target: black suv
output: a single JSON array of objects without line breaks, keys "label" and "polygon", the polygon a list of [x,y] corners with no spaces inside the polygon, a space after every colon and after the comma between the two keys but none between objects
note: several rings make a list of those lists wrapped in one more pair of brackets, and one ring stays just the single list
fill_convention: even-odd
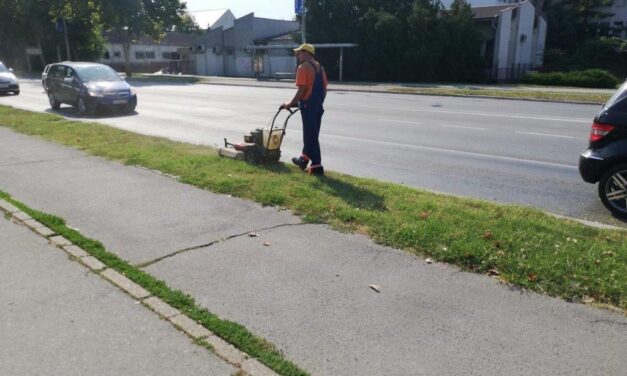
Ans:
[{"label": "black suv", "polygon": [[44,86],[47,90],[50,106],[56,111],[62,103],[75,106],[81,115],[95,112],[100,109],[107,108],[115,108],[127,112],[133,112],[137,104],[137,97],[133,88],[116,73],[113,69],[106,65],[92,63],[64,62],[50,65],[44,80]]},{"label": "black suv", "polygon": [[589,146],[580,156],[579,165],[579,171],[584,181],[591,183],[598,183],[598,193],[603,204],[617,217],[627,218],[627,82],[625,82],[603,107],[594,120],[591,131]]}]

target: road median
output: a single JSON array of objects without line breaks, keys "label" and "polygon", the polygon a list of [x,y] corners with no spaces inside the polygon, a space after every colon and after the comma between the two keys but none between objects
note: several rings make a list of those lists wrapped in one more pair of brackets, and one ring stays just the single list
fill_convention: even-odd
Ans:
[{"label": "road median", "polygon": [[177,177],[179,181],[205,189],[291,210],[308,223],[327,223],[337,230],[368,235],[378,243],[401,249],[413,254],[456,265],[465,270],[488,275],[510,285],[574,301],[612,306],[624,312],[626,308],[627,268],[627,238],[624,231],[591,228],[569,220],[559,219],[537,210],[515,206],[505,206],[478,200],[464,199],[331,172],[326,177],[313,178],[290,166],[283,165],[253,166],[237,161],[220,158],[213,148],[186,144],[136,134],[93,123],[71,121],[55,115],[35,113],[0,106],[0,124],[16,131],[80,149],[88,153],[124,163],[153,169]]}]

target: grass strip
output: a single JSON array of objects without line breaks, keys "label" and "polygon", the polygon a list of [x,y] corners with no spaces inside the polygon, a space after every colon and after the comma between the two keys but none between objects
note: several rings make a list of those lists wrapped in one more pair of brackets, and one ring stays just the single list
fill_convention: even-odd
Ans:
[{"label": "grass strip", "polygon": [[201,77],[195,76],[184,76],[170,75],[148,74],[133,74],[133,76],[128,78],[127,81],[132,84],[135,83],[162,83],[185,84],[189,84],[206,82],[208,80]]},{"label": "grass strip", "polygon": [[288,208],[308,223],[326,223],[339,230],[366,234],[379,243],[419,255],[427,255],[437,260],[457,265],[466,270],[491,275],[509,284],[573,301],[595,302],[627,309],[627,238],[624,231],[591,228],[572,221],[555,218],[536,209],[505,205],[432,193],[395,184],[344,175],[332,172],[321,178],[313,178],[292,167],[281,164],[253,166],[237,161],[218,157],[215,149],[140,135],[93,123],[70,121],[56,115],[29,112],[0,106],[0,123],[16,131],[78,148],[89,153],[132,165],[139,165],[177,176],[180,181],[217,192],[256,201],[262,204]]},{"label": "grass strip", "polygon": [[398,93],[431,95],[458,96],[494,97],[499,98],[525,99],[538,100],[576,102],[595,104],[603,104],[610,98],[611,94],[576,92],[550,91],[512,90],[486,89],[480,88],[476,89],[464,88],[409,88],[398,87],[387,90],[390,92]]},{"label": "grass strip", "polygon": [[[14,199],[7,193],[0,190],[0,197],[18,208],[56,233],[63,236],[102,262],[108,267],[121,273],[157,297],[183,312],[192,319],[200,323],[206,328],[255,358],[281,375],[290,376],[303,376],[308,374],[293,363],[285,359],[273,344],[251,333],[242,325],[229,321],[221,319],[206,309],[199,306],[191,296],[180,291],[171,289],[166,283],[132,265],[110,252],[98,241],[85,237],[77,231],[65,225],[64,219],[35,210]],[[195,343],[211,350],[211,346],[204,341],[198,339]]]}]

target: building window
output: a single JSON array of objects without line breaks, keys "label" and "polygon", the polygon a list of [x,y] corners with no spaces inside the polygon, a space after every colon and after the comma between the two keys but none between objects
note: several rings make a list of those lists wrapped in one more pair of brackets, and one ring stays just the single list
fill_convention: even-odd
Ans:
[{"label": "building window", "polygon": [[179,60],[180,58],[179,54],[176,52],[163,52],[162,55],[163,59],[168,60]]},{"label": "building window", "polygon": [[135,54],[135,58],[138,59],[145,59],[146,57],[144,52],[142,51],[136,51]]},{"label": "building window", "polygon": [[119,51],[115,51],[114,53],[114,57],[118,58],[121,57],[121,52]]},{"label": "building window", "polygon": [[103,58],[106,60],[109,60],[110,58],[110,53],[109,51],[105,51],[104,54]]},{"label": "building window", "polygon": [[153,51],[147,51],[145,54],[147,59],[155,59],[155,52]]}]

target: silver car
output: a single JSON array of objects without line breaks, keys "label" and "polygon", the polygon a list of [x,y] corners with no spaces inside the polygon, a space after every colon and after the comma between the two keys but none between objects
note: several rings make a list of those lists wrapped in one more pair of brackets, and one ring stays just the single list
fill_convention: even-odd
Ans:
[{"label": "silver car", "polygon": [[7,68],[0,60],[0,94],[5,94],[10,92],[15,95],[19,95],[20,91],[19,84],[17,79],[11,68]]}]

